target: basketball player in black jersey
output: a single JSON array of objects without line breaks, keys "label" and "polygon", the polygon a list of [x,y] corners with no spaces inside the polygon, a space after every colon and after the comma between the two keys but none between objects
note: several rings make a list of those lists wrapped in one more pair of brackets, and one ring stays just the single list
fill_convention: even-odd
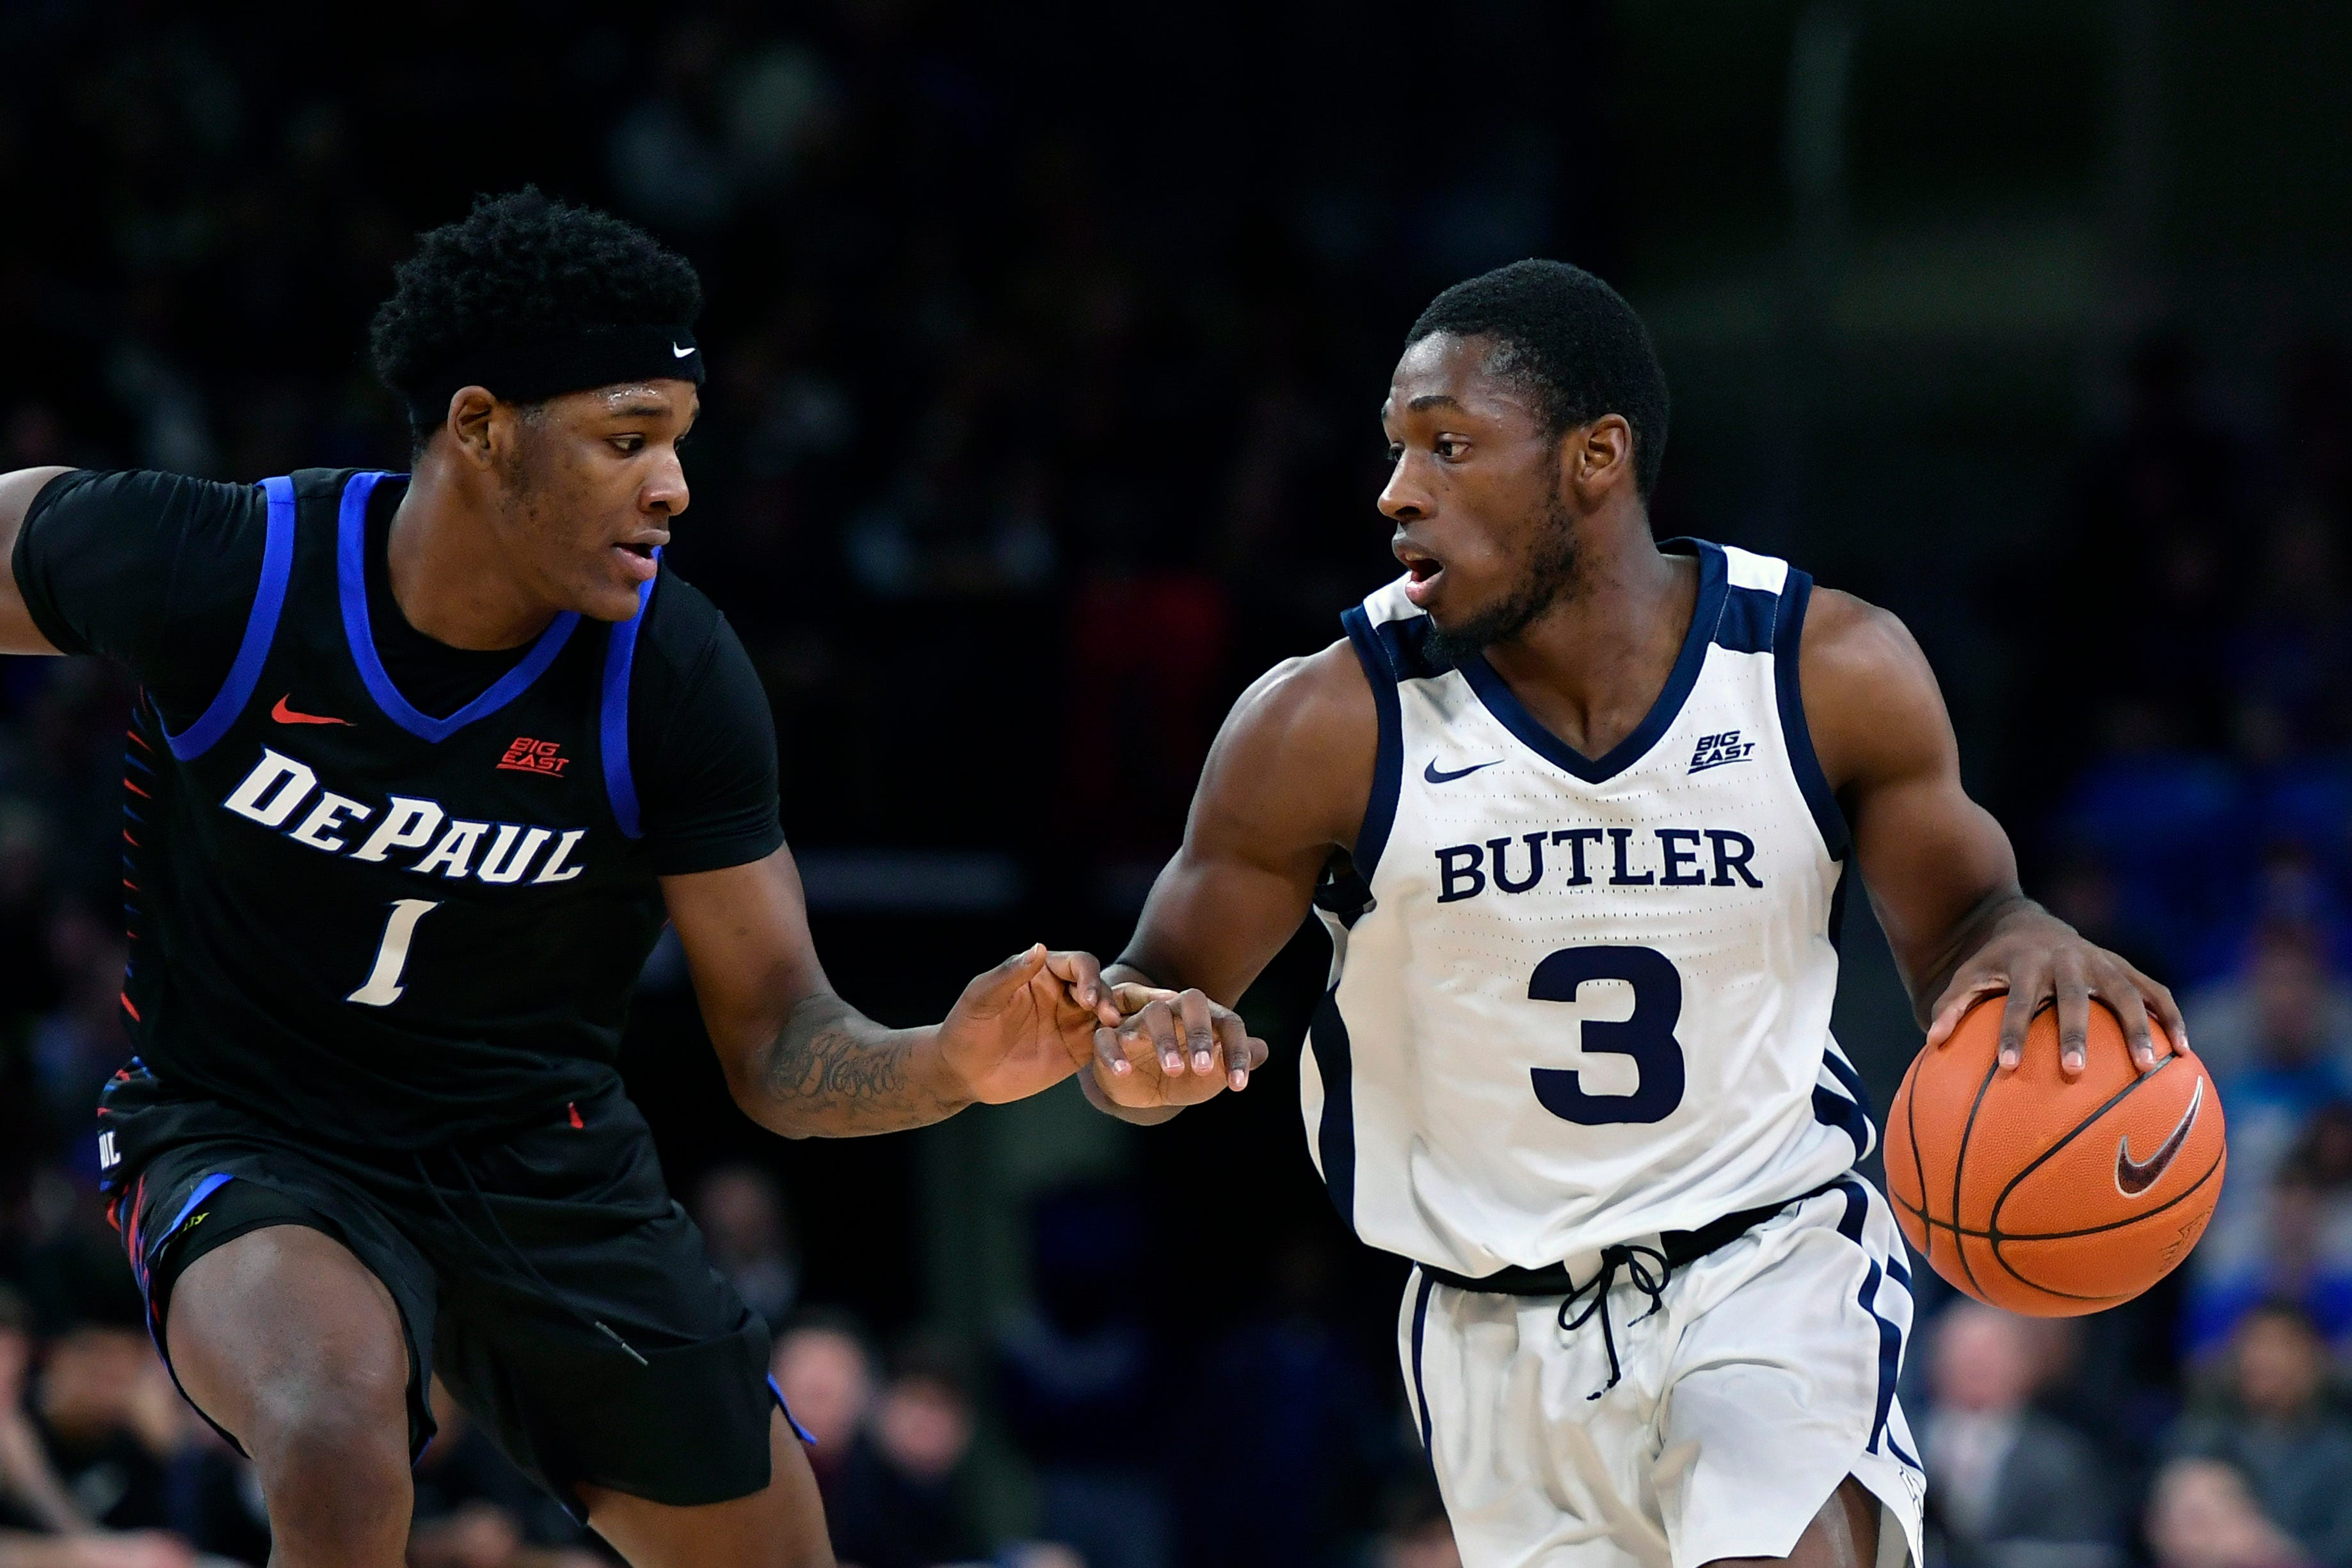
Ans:
[{"label": "basketball player in black jersey", "polygon": [[[707,1262],[613,1068],[631,985],[666,917],[677,927],[709,1029],[744,1111],[786,1136],[877,1133],[1033,1094],[1071,1075],[1119,1013],[1088,955],[1033,948],[974,980],[939,1026],[885,1030],[833,995],[810,942],[799,882],[779,829],[772,721],[746,655],[719,615],[658,560],[688,495],[677,447],[694,421],[703,371],[693,269],[624,223],[523,192],[425,237],[374,324],[377,369],[412,409],[413,474],[309,470],[247,488],[158,474],[30,470],[0,476],[0,652],[109,654],[142,681],[127,746],[123,887],[133,952],[121,1008],[136,1052],[99,1108],[103,1178],[159,1343],[191,1403],[257,1462],[281,1568],[392,1568],[404,1561],[412,1458],[433,1433],[425,1387],[437,1373],[519,1463],[641,1568],[747,1568],[832,1562],[811,1471],[766,1377],[767,1331]],[[1219,1019],[1237,1064],[1263,1058],[1229,1014]]]}]

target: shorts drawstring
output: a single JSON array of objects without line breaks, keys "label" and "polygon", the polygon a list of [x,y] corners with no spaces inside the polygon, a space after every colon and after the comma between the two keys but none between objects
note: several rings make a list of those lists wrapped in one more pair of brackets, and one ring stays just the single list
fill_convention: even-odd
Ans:
[{"label": "shorts drawstring", "polygon": [[[1599,1271],[1583,1284],[1573,1286],[1561,1301],[1557,1321],[1562,1333],[1572,1332],[1598,1315],[1611,1371],[1605,1384],[1587,1396],[1595,1401],[1622,1381],[1622,1368],[1607,1300],[1621,1268],[1632,1284],[1649,1299],[1650,1307],[1633,1321],[1635,1325],[1657,1312],[1663,1305],[1663,1294],[1673,1276],[1673,1266],[1664,1252],[1645,1245],[1612,1245],[1601,1251]],[[1569,1312],[1583,1299],[1583,1309],[1572,1320]],[[1655,1274],[1644,1261],[1644,1257],[1656,1260]]]},{"label": "shorts drawstring", "polygon": [[[608,1324],[582,1311],[563,1293],[556,1289],[506,1232],[463,1157],[453,1148],[448,1152],[470,1194],[488,1220],[490,1230],[525,1277],[537,1287],[541,1298],[556,1305],[576,1321],[605,1336],[642,1367],[650,1365],[646,1357]],[[451,1226],[474,1243],[492,1263],[499,1263],[498,1255],[480,1240],[480,1236],[461,1222],[429,1173],[422,1152],[411,1155],[420,1179]]]}]

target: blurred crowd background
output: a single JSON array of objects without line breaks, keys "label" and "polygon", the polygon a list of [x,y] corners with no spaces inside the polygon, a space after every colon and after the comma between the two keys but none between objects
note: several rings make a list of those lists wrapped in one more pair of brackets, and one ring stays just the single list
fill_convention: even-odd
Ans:
[{"label": "blurred crowd background", "polygon": [[[1975,789],[2017,837],[2032,892],[2179,990],[2230,1109],[2231,1171],[2221,1213],[2187,1268],[2131,1309],[2074,1323],[2022,1321],[1950,1299],[1928,1274],[1905,1389],[1931,1473],[1935,1553],[1952,1568],[2352,1568],[2352,153],[2342,114],[2352,23],[2321,1],[1741,0],[1696,12],[1659,0],[1212,0],[1079,16],[1028,0],[692,0],[665,7],[419,0],[351,37],[304,8],[5,0],[0,37],[0,465],[152,466],[247,481],[299,466],[400,465],[404,435],[362,364],[363,325],[414,233],[526,180],[643,222],[703,268],[711,373],[675,563],[721,604],[756,658],[780,721],[785,812],[831,972],[851,999],[892,1022],[936,1016],[971,972],[1034,938],[1118,951],[1227,702],[1265,665],[1328,640],[1338,611],[1388,574],[1377,408],[1405,325],[1438,287],[1523,254],[1572,258],[1617,282],[1654,329],[1677,399],[1657,525],[1783,553],[1905,616],[1945,680]],[[1246,1002],[1277,1056],[1247,1094],[1148,1133],[1108,1123],[1066,1091],[883,1141],[788,1144],[759,1135],[728,1104],[672,950],[648,966],[625,1062],[675,1186],[778,1338],[776,1374],[807,1426],[844,1562],[880,1568],[991,1561],[1038,1568],[1442,1568],[1455,1558],[1403,1411],[1391,1341],[1401,1266],[1355,1247],[1320,1196],[1297,1131],[1294,1056],[1327,956],[1304,935]],[[114,762],[129,692],[96,662],[0,660],[0,1568],[262,1563],[268,1538],[250,1476],[176,1401],[95,1197],[91,1098],[121,1056]],[[419,1568],[578,1568],[605,1559],[451,1411],[418,1476]],[[1839,1032],[1885,1100],[1918,1037],[1862,900],[1851,903]]]}]

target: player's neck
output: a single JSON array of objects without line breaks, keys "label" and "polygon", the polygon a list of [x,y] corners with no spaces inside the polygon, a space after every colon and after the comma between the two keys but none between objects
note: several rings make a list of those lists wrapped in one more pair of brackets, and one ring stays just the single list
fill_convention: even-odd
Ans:
[{"label": "player's neck", "polygon": [[1602,755],[1639,726],[1666,685],[1685,639],[1697,597],[1697,574],[1690,558],[1666,555],[1656,548],[1644,519],[1633,518],[1597,529],[1586,521],[1572,587],[1517,636],[1486,649],[1487,660],[1535,717],[1561,740],[1588,757]]},{"label": "player's neck", "polygon": [[419,633],[454,648],[482,651],[518,647],[532,640],[552,622],[560,608],[544,603],[514,572],[512,559],[474,499],[429,453],[419,457],[412,480],[398,504],[390,527],[387,566],[393,595],[404,619]]}]

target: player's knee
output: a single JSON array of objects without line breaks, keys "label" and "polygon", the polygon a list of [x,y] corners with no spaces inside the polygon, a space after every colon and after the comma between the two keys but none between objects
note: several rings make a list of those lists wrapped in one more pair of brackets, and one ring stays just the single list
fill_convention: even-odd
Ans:
[{"label": "player's knee", "polygon": [[256,1404],[251,1435],[240,1434],[267,1482],[300,1486],[311,1480],[337,1488],[407,1473],[409,1439],[404,1381],[363,1370],[337,1369],[331,1373],[294,1380],[266,1391]]}]

